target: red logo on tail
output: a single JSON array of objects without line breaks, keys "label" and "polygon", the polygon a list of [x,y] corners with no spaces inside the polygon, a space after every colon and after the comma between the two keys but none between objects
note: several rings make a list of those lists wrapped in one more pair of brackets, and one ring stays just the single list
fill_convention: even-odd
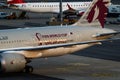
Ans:
[{"label": "red logo on tail", "polygon": [[104,25],[105,19],[107,15],[108,9],[105,5],[109,3],[110,2],[106,2],[103,0],[98,0],[94,5],[89,13],[87,17],[88,22],[90,23],[95,20],[98,19],[102,27],[103,29],[104,27]]}]

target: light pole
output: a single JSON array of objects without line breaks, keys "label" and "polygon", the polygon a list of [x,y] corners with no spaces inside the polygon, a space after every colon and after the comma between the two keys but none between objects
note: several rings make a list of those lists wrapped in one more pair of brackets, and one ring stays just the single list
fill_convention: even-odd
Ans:
[{"label": "light pole", "polygon": [[59,4],[60,14],[60,23],[62,27],[63,21],[62,14],[63,16],[62,11],[62,0],[60,0],[60,6]]}]

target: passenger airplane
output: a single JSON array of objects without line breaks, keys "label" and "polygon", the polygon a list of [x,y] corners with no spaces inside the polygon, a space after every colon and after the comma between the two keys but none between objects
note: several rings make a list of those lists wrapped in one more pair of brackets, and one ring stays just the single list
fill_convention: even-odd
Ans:
[{"label": "passenger airplane", "polygon": [[[43,2],[37,3],[39,2],[35,3],[26,3],[22,0],[7,0],[7,4],[8,3],[10,8],[17,9],[25,11],[38,12],[46,12],[59,13],[60,12],[59,9],[59,2]],[[67,4],[68,4],[72,7],[77,10],[85,9],[92,3],[90,2],[63,2],[62,5],[63,11],[68,10],[68,8]]]},{"label": "passenger airplane", "polygon": [[38,58],[42,58],[59,56],[72,53],[76,51],[82,50],[91,46],[99,44],[104,41],[115,40],[117,39],[112,39],[113,36],[120,33],[110,29],[104,28],[103,29],[104,25],[105,18],[107,14],[107,9],[109,5],[110,1],[111,0],[93,0],[93,2],[90,6],[82,16],[80,20],[74,24],[73,25],[65,26],[54,26],[56,27],[51,26],[45,27],[41,27],[22,29],[1,30],[0,31],[0,70],[3,72],[16,72],[24,70],[26,72],[32,72],[33,70],[33,68],[29,66],[27,66],[27,63],[29,63],[31,59]]}]

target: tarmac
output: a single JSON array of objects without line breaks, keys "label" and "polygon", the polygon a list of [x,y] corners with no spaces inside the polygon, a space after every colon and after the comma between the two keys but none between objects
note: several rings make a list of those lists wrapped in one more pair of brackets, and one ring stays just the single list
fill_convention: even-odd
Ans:
[{"label": "tarmac", "polygon": [[[34,70],[33,73],[13,73],[1,74],[0,76],[0,80],[120,80],[120,40],[116,40],[116,41],[105,42],[104,41],[102,45],[97,45],[86,49],[81,51],[76,52],[72,54],[67,55],[58,57],[44,58],[33,59],[31,63],[29,65],[33,66]],[[46,26],[46,21],[49,21],[49,19],[51,16],[55,16],[55,14],[50,14],[28,13],[30,19],[25,19],[17,20],[19,19],[13,20],[0,19],[0,29],[4,29],[9,28],[9,29],[14,28],[24,28],[40,26]],[[119,31],[120,31],[120,25],[116,24],[106,24],[105,27]],[[116,37],[120,38],[120,34]],[[5,11],[7,11],[6,9]],[[11,9],[10,11],[12,11]],[[112,18],[111,20],[113,20]]]}]

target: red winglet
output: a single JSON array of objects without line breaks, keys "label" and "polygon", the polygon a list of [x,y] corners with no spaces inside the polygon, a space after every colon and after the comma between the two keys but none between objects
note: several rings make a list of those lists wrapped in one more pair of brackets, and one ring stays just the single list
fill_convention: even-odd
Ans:
[{"label": "red winglet", "polygon": [[[98,0],[92,8],[87,17],[87,20],[90,24],[93,20],[95,16],[96,18],[97,19],[98,19],[102,27],[103,29],[104,27],[104,25],[105,19],[107,15],[108,9],[105,5],[110,2],[106,2],[103,0]],[[94,15],[99,11],[98,15],[97,17]],[[98,11],[96,11],[97,9]]]}]

